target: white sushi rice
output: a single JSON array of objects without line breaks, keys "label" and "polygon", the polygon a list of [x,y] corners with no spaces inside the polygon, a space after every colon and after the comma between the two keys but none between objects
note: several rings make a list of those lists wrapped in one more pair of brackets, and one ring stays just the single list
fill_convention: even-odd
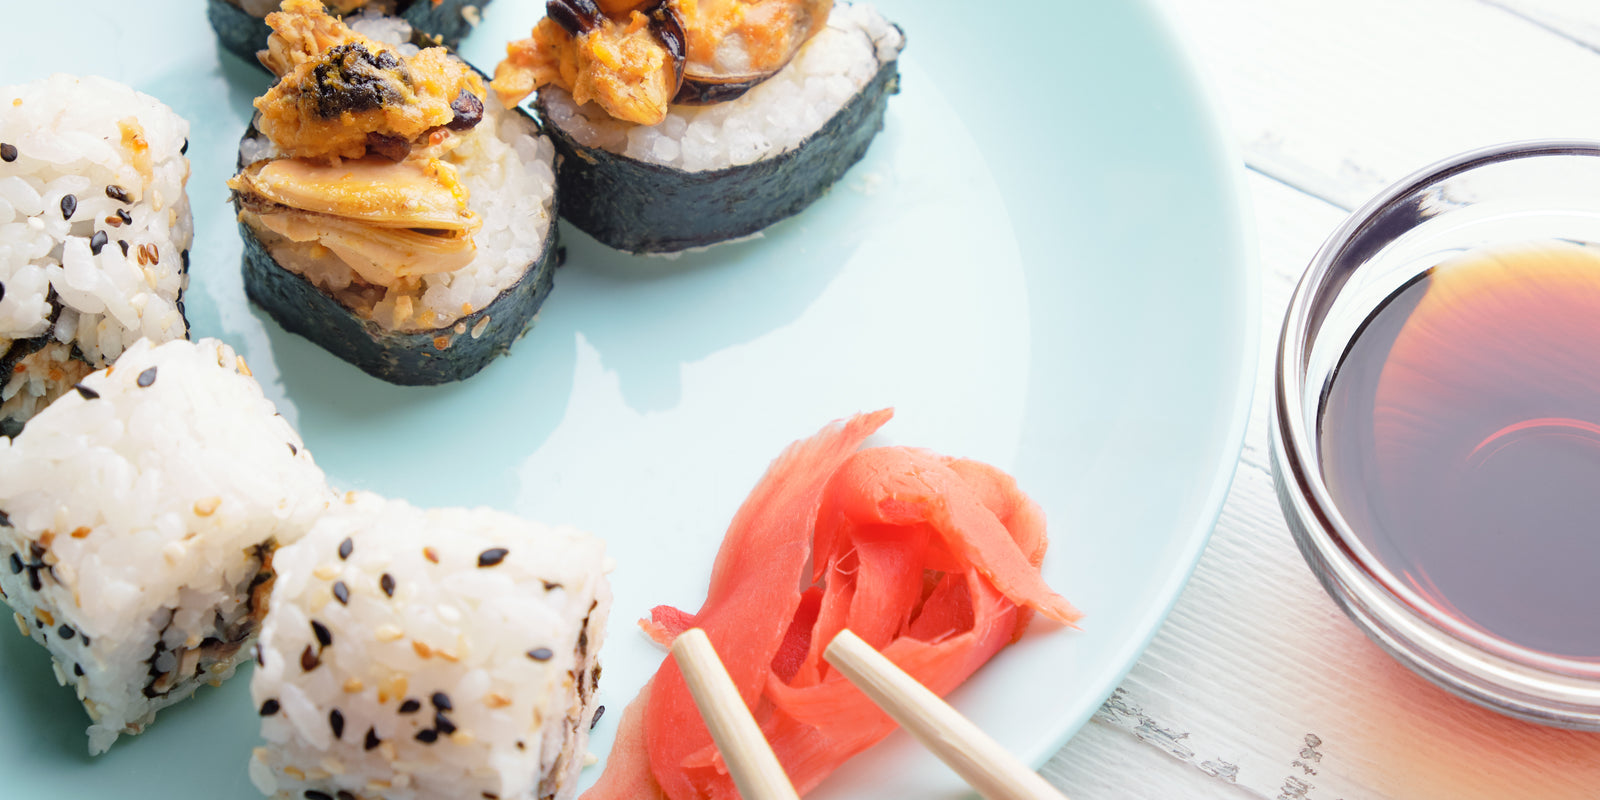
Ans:
[{"label": "white sushi rice", "polygon": [[[393,2],[389,3],[367,5],[354,15],[345,17],[343,21],[354,31],[373,40],[395,45],[400,54],[408,58],[415,55],[421,49],[411,42],[414,29],[406,20],[394,16]],[[325,2],[330,13],[343,14],[348,12]],[[364,4],[357,2],[349,5],[360,6]]]},{"label": "white sushi rice", "polygon": [[[106,78],[56,75],[28,84],[0,87],[0,142],[15,148],[16,159],[0,165],[0,355],[20,340],[49,336],[51,344],[22,362],[23,371],[2,377],[0,420],[24,421],[88,371],[108,365],[139,337],[162,342],[188,335],[178,302],[186,281],[182,264],[192,241],[192,221],[185,189],[190,167],[183,155],[189,124],[157,100]],[[125,203],[107,194],[107,187],[119,187],[132,202]],[[69,194],[77,206],[68,221],[62,202]],[[62,309],[53,323],[52,289]],[[97,232],[106,234],[97,254],[92,243]],[[73,356],[83,359],[81,367],[66,363]]]},{"label": "white sushi rice", "polygon": [[665,120],[654,126],[644,126],[614,119],[595,103],[576,106],[568,92],[553,85],[540,90],[547,119],[586,147],[597,147],[640,161],[690,171],[716,170],[751,164],[793,150],[818,131],[874,78],[882,65],[895,61],[904,45],[903,33],[868,4],[834,4],[827,26],[803,46],[796,58],[780,72],[732,101],[704,106],[672,105]]},{"label": "white sushi rice", "polygon": [[104,752],[120,734],[141,732],[159,709],[184,699],[201,684],[221,682],[249,652],[248,643],[263,612],[264,589],[254,585],[275,545],[299,539],[331,499],[321,471],[228,346],[209,338],[196,343],[180,340],[157,346],[146,340],[133,344],[111,368],[96,373],[41,413],[14,439],[0,441],[0,586],[22,632],[49,649],[59,681],[74,688],[93,722],[88,729],[90,752]]},{"label": "white sushi rice", "polygon": [[352,493],[328,512],[302,541],[279,551],[270,613],[259,641],[260,663],[250,685],[267,745],[254,751],[249,774],[262,793],[285,800],[321,796],[410,800],[448,797],[523,800],[572,797],[596,706],[597,658],[611,601],[603,543],[572,529],[548,528],[488,509],[424,510],[369,494]]},{"label": "white sushi rice", "polygon": [[[279,265],[301,275],[345,305],[389,330],[410,332],[445,328],[492,303],[503,291],[515,284],[544,253],[545,240],[553,231],[553,207],[555,195],[554,147],[548,138],[540,135],[534,122],[522,114],[505,110],[492,95],[485,102],[484,118],[445,159],[457,167],[460,180],[469,192],[468,207],[484,221],[474,238],[477,251],[473,262],[458,270],[421,276],[420,282],[402,282],[385,289],[355,282],[355,273],[332,252],[314,243],[295,243],[259,227],[255,231]],[[362,17],[352,20],[352,27],[367,36],[394,43],[410,36],[411,27],[399,19]],[[246,163],[278,155],[277,149],[263,136],[243,142],[240,157]]]}]

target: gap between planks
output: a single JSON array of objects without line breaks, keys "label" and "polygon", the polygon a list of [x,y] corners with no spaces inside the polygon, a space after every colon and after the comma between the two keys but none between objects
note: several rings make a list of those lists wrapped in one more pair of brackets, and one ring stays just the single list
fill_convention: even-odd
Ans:
[{"label": "gap between planks", "polygon": [[[1502,11],[1600,55],[1600,21],[1594,14],[1593,0],[1500,0],[1478,0],[1483,4]],[[1581,21],[1584,14],[1590,14],[1589,22]]]}]

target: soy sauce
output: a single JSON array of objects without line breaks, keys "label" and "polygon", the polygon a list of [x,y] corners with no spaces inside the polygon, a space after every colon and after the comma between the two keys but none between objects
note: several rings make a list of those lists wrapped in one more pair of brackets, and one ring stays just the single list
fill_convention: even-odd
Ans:
[{"label": "soy sauce", "polygon": [[1472,252],[1444,262],[1390,296],[1368,319],[1342,359],[1326,393],[1319,423],[1324,475],[1337,507],[1380,561],[1439,610],[1504,641],[1553,655],[1600,661],[1600,251],[1575,244],[1551,242]]}]

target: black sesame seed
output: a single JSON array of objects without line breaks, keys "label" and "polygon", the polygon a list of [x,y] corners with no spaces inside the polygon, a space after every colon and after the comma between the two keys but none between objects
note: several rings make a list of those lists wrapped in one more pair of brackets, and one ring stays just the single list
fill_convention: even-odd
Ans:
[{"label": "black sesame seed", "polygon": [[604,705],[599,705],[596,710],[591,722],[590,728],[592,731],[602,718],[606,709]]},{"label": "black sesame seed", "polygon": [[28,569],[30,588],[35,592],[43,591],[42,581],[39,574],[40,571],[36,568]]},{"label": "black sesame seed", "polygon": [[60,202],[60,209],[64,220],[70,220],[77,208],[77,198],[70,193],[63,196]]},{"label": "black sesame seed", "polygon": [[0,283],[0,300],[3,300],[5,293],[5,288],[3,283]]},{"label": "black sesame seed", "polygon": [[139,374],[136,379],[136,383],[139,388],[147,388],[155,382],[157,375],[157,366],[151,366]]},{"label": "black sesame seed", "polygon": [[413,698],[408,698],[402,702],[398,708],[399,713],[404,714],[416,713],[421,707],[421,702]]},{"label": "black sesame seed", "polygon": [[342,713],[337,709],[333,709],[329,715],[329,723],[335,739],[341,739],[345,723]]},{"label": "black sesame seed", "polygon": [[320,664],[320,658],[309,644],[303,652],[300,659],[300,663],[303,671],[308,672],[317,668]]},{"label": "black sesame seed", "polygon": [[29,546],[31,557],[36,561],[42,560],[47,551],[44,545],[37,541],[30,541]]},{"label": "black sesame seed", "polygon": [[480,554],[478,560],[478,565],[481,569],[495,566],[501,563],[508,554],[509,550],[502,548],[494,548],[485,551]]},{"label": "black sesame seed", "polygon": [[274,715],[279,712],[281,707],[279,701],[270,697],[260,706],[259,715],[265,717]]},{"label": "black sesame seed", "polygon": [[332,592],[335,598],[343,605],[347,605],[349,601],[349,590],[346,584],[341,581],[336,581],[332,587]]},{"label": "black sesame seed", "polygon": [[553,651],[548,648],[541,647],[528,651],[526,655],[533,660],[541,662],[550,660],[553,656]]},{"label": "black sesame seed", "polygon": [[258,642],[254,648],[254,652],[255,660],[259,666],[265,667],[264,651]]},{"label": "black sesame seed", "polygon": [[9,560],[10,567],[13,574],[18,574],[22,572],[24,565],[18,554],[12,553]]},{"label": "black sesame seed", "polygon": [[349,558],[353,551],[353,540],[347,537],[341,541],[338,547],[338,555],[341,560],[345,560]]},{"label": "black sesame seed", "polygon": [[303,792],[304,800],[334,800],[333,797],[321,791],[312,789],[308,789]]},{"label": "black sesame seed", "polygon": [[86,400],[98,399],[100,396],[98,392],[80,383],[72,387]]},{"label": "black sesame seed", "polygon": [[83,643],[86,648],[92,643],[90,637],[86,634],[82,634],[81,637]]},{"label": "black sesame seed", "polygon": [[380,577],[380,587],[386,596],[393,597],[396,585],[393,577],[388,573],[383,573]]},{"label": "black sesame seed", "polygon": [[299,451],[297,447],[291,442],[285,444],[287,444],[292,456],[297,456]]},{"label": "black sesame seed", "polygon": [[452,704],[447,694],[443,692],[435,692],[430,699],[434,707],[442,711],[448,711],[453,710]]},{"label": "black sesame seed", "polygon": [[42,629],[44,628],[44,622],[40,619],[36,619],[35,622],[37,628]]},{"label": "black sesame seed", "polygon": [[180,148],[180,155],[186,155],[189,144],[189,140],[186,138]]},{"label": "black sesame seed", "polygon": [[79,677],[82,677],[86,674],[80,664],[76,663],[74,665],[74,674]]},{"label": "black sesame seed", "polygon": [[91,253],[95,256],[99,254],[108,241],[108,235],[103,231],[96,231],[92,236],[90,240]]},{"label": "black sesame seed", "polygon": [[435,730],[429,729],[424,729],[417,732],[415,736],[416,740],[425,744],[431,744],[437,741],[439,733]]},{"label": "black sesame seed", "polygon": [[115,213],[117,217],[121,220],[124,225],[131,225],[133,220],[131,214],[124,209],[117,209]]},{"label": "black sesame seed", "polygon": [[15,161],[18,157],[18,152],[16,146],[6,143],[0,143],[0,160],[9,163]]},{"label": "black sesame seed", "polygon": [[543,581],[544,588],[547,592],[559,588],[563,588],[563,586],[560,582]]},{"label": "black sesame seed", "polygon": [[457,728],[442,712],[435,714],[435,727],[440,734],[449,735],[455,732]]},{"label": "black sesame seed", "polygon": [[118,240],[118,244],[120,248],[123,255],[127,256],[129,252],[129,243],[124,240]]},{"label": "black sesame seed", "polygon": [[521,740],[517,740],[515,743],[516,748],[519,750],[525,750],[525,743]]},{"label": "black sesame seed", "polygon": [[369,727],[363,743],[364,750],[370,751],[378,747],[381,741],[375,732],[375,728]]},{"label": "black sesame seed", "polygon": [[316,620],[311,620],[311,626],[314,634],[319,644],[323,647],[327,647],[331,646],[333,639],[331,631],[324,625]]},{"label": "black sesame seed", "polygon": [[[0,526],[7,527],[11,527],[11,522],[8,514],[4,511],[0,511]],[[3,297],[3,290],[0,290],[0,297]]]},{"label": "black sesame seed", "polygon": [[105,192],[108,197],[123,203],[131,203],[132,201],[124,188],[115,184],[106,186]]},{"label": "black sesame seed", "polygon": [[344,790],[339,790],[336,795],[336,800],[356,800],[355,796],[349,792]]},{"label": "black sesame seed", "polygon": [[59,636],[65,640],[70,640],[76,636],[76,630],[70,626],[63,624],[57,630]]}]

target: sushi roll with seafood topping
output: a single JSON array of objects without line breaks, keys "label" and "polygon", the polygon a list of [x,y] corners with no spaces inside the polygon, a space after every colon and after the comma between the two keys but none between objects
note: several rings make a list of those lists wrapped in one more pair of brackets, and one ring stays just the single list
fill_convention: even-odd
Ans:
[{"label": "sushi roll with seafood topping", "polygon": [[[336,14],[363,17],[399,17],[429,43],[453,48],[480,22],[482,10],[491,0],[330,0],[329,7]],[[224,48],[250,63],[257,63],[256,53],[264,47],[272,31],[265,20],[269,13],[278,10],[278,0],[207,0],[207,15],[220,43]]]},{"label": "sushi roll with seafood topping", "polygon": [[331,499],[323,475],[295,432],[274,410],[235,351],[215,340],[134,343],[111,367],[89,375],[34,419],[18,437],[0,442],[0,591],[22,633],[49,649],[58,681],[73,688],[92,721],[88,729],[90,753],[102,753],[122,734],[139,734],[161,709],[187,698],[201,685],[221,683],[251,654],[248,646],[265,614],[275,549],[302,536]]},{"label": "sushi roll with seafood topping", "polygon": [[556,263],[554,148],[525,112],[500,108],[474,69],[445,50],[370,39],[329,14],[317,0],[288,0],[267,19],[275,31],[261,60],[281,79],[256,102],[257,119],[240,144],[240,171],[229,183],[239,214],[247,295],[288,330],[300,334],[378,378],[397,384],[434,384],[463,379],[482,369],[523,333],[551,289]]},{"label": "sushi roll with seafood topping", "polygon": [[508,106],[537,91],[536,107],[561,156],[559,175],[563,217],[608,246],[635,253],[670,253],[749,236],[808,207],[863,156],[883,123],[888,97],[898,91],[897,59],[904,44],[903,32],[868,6],[817,0],[552,0],[530,39],[512,43],[490,86]]},{"label": "sushi roll with seafood topping", "polygon": [[487,509],[425,509],[363,493],[351,493],[328,512],[302,541],[278,552],[270,615],[263,628],[251,689],[266,744],[255,750],[248,770],[258,789],[275,798],[486,798],[536,800],[573,797],[597,706],[598,657],[611,601],[603,543],[572,529],[550,528]]},{"label": "sushi roll with seafood topping", "polygon": [[159,101],[106,78],[57,75],[27,84],[0,87],[0,434],[14,435],[26,421],[92,371],[105,367],[140,337],[162,342],[188,336],[182,305],[193,224],[185,189],[190,167],[186,158],[188,123]]}]

